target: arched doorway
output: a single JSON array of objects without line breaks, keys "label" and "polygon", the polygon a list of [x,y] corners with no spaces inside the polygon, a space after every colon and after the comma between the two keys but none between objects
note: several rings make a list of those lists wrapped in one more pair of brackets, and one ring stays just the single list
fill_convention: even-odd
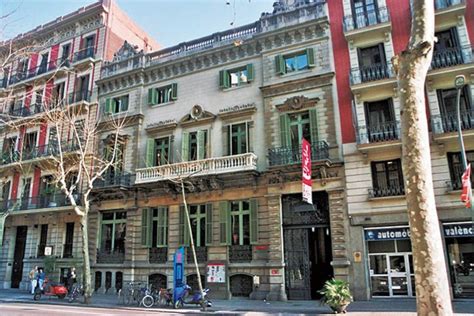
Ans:
[{"label": "arched doorway", "polygon": [[150,274],[148,280],[152,290],[157,290],[158,292],[160,288],[167,288],[167,276],[162,274]]},{"label": "arched doorway", "polygon": [[[193,292],[199,291],[199,286],[197,278],[197,274],[191,274],[186,277],[186,284],[190,286]],[[201,273],[201,283],[203,287],[204,289],[205,287],[205,279],[203,275]]]},{"label": "arched doorway", "polygon": [[253,277],[248,275],[241,274],[237,274],[230,277],[230,290],[233,297],[249,297],[251,293],[253,290]]}]

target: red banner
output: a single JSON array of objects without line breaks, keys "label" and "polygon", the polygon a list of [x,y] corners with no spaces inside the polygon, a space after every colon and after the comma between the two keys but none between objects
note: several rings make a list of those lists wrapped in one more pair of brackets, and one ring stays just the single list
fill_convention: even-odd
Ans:
[{"label": "red banner", "polygon": [[302,159],[302,187],[303,201],[310,204],[313,204],[312,199],[312,184],[311,153],[311,148],[310,144],[307,140],[303,138],[302,141],[302,151],[301,155]]},{"label": "red banner", "polygon": [[462,176],[462,190],[461,199],[464,204],[465,204],[466,208],[470,208],[472,203],[471,198],[471,183],[470,179],[471,169],[471,164],[468,164],[468,165],[465,171]]}]

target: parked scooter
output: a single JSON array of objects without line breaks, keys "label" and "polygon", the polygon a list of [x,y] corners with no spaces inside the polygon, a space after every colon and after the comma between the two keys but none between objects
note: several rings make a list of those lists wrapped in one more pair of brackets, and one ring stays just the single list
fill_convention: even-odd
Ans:
[{"label": "parked scooter", "polygon": [[188,304],[201,305],[202,300],[206,307],[212,307],[212,302],[207,298],[207,294],[209,291],[209,289],[204,289],[203,291],[204,297],[202,298],[200,292],[197,292],[190,297],[191,289],[189,285],[184,284],[177,288],[175,292],[174,303],[174,308],[181,308],[184,304]]},{"label": "parked scooter", "polygon": [[35,293],[33,299],[36,301],[40,299],[42,295],[49,296],[56,296],[60,299],[64,299],[68,293],[67,289],[64,285],[60,284],[55,284],[46,279],[43,286],[43,290],[40,290],[39,286],[35,288]]}]

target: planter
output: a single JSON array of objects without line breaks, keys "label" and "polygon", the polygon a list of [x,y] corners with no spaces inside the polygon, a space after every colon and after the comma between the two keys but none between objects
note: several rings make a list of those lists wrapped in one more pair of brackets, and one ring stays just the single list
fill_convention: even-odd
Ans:
[{"label": "planter", "polygon": [[350,303],[346,303],[341,305],[335,306],[330,306],[334,313],[346,313],[346,310],[349,304]]}]

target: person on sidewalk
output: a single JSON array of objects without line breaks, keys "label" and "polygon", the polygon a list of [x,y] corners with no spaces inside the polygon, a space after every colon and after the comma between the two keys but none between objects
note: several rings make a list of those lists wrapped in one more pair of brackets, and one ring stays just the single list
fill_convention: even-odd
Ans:
[{"label": "person on sidewalk", "polygon": [[68,293],[71,293],[73,288],[74,283],[76,283],[76,271],[75,267],[71,267],[67,275],[67,285]]},{"label": "person on sidewalk", "polygon": [[37,281],[38,279],[38,285],[41,291],[43,291],[43,285],[45,281],[45,276],[46,278],[43,268],[40,268],[38,272]]},{"label": "person on sidewalk", "polygon": [[38,268],[37,266],[33,266],[35,267],[30,271],[29,276],[29,278],[31,286],[31,294],[34,294],[37,284],[38,272]]}]

